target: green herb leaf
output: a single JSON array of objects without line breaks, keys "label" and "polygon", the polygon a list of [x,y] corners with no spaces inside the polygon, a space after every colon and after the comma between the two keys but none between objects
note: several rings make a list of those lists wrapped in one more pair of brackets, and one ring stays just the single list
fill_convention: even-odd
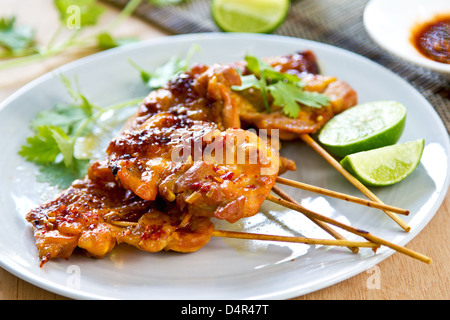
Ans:
[{"label": "green herb leaf", "polygon": [[146,75],[147,79],[147,84],[149,88],[154,89],[159,88],[165,85],[174,77],[180,73],[186,71],[187,69],[185,61],[181,59],[176,57],[172,57],[168,62],[161,67],[156,69],[155,71]]},{"label": "green herb leaf", "polygon": [[52,132],[51,127],[47,126],[41,126],[36,128],[36,133],[26,139],[26,144],[21,146],[21,148],[18,153],[28,161],[40,164],[45,163],[50,163],[55,161],[56,157],[60,154],[60,150]]},{"label": "green herb leaf", "polygon": [[196,52],[200,50],[200,46],[194,45],[189,50],[184,60],[183,59],[173,56],[169,61],[160,67],[151,72],[145,70],[139,66],[134,62],[130,60],[130,64],[137,69],[140,73],[142,81],[152,90],[157,89],[165,85],[180,73],[188,71],[190,66],[192,57]]},{"label": "green herb leaf", "polygon": [[167,63],[151,72],[145,70],[140,67],[130,60],[130,62],[136,69],[140,71],[141,78],[144,83],[152,90],[157,89],[165,85],[172,79],[180,73],[188,70],[187,69],[186,60],[181,59],[176,57],[172,57]]},{"label": "green herb leaf", "polygon": [[322,95],[315,92],[307,92],[302,90],[301,88],[294,84],[281,81],[275,83],[268,86],[268,90],[269,90],[274,99],[273,104],[279,106],[283,107],[283,112],[287,115],[292,118],[297,118],[299,114],[300,110],[300,106],[298,102],[310,107],[314,107],[319,108],[329,103],[329,99],[326,95]]},{"label": "green herb leaf", "polygon": [[66,167],[71,167],[73,162],[74,154],[74,149],[75,139],[72,139],[67,135],[65,133],[61,128],[57,127],[50,129],[54,138],[63,157]]},{"label": "green herb leaf", "polygon": [[139,39],[135,37],[131,37],[115,38],[110,34],[106,32],[104,32],[97,35],[97,45],[102,49],[108,49],[135,42],[139,41]]},{"label": "green herb leaf", "polygon": [[247,63],[247,69],[252,73],[251,75],[241,76],[242,83],[241,86],[232,86],[233,90],[241,91],[252,87],[261,91],[264,105],[267,111],[271,111],[268,98],[269,92],[274,99],[272,104],[282,107],[285,114],[290,117],[294,118],[298,117],[301,107],[298,103],[311,107],[315,107],[319,108],[329,103],[329,98],[325,95],[314,92],[310,92],[302,90],[305,85],[303,81],[297,76],[292,74],[282,73],[278,71],[262,60],[256,57],[247,55],[245,59]]},{"label": "green herb leaf", "polygon": [[74,88],[71,80],[64,76],[59,77],[68,90],[71,97],[79,103],[62,104],[58,104],[51,110],[45,110],[38,113],[35,119],[31,121],[30,128],[34,131],[34,135],[28,137],[25,144],[20,147],[19,154],[26,160],[34,163],[41,169],[37,178],[38,182],[45,182],[64,188],[70,185],[73,180],[83,177],[86,173],[90,160],[88,159],[82,159],[75,154],[75,144],[78,138],[91,134],[93,125],[104,113],[111,111],[116,111],[130,106],[134,106],[142,100],[141,98],[119,103],[105,108],[101,108],[89,102],[84,95],[80,93],[79,88]]},{"label": "green herb leaf", "polygon": [[46,125],[54,127],[59,127],[67,134],[72,134],[74,130],[80,123],[82,121],[87,118],[86,114],[78,105],[74,104],[57,104],[53,109],[49,110],[44,110],[38,113],[34,119],[30,123],[30,128],[36,131],[38,127]]},{"label": "green herb leaf", "polygon": [[246,55],[245,59],[247,63],[247,67],[252,73],[256,75],[259,79],[258,87],[261,92],[265,109],[270,113],[270,108],[267,95],[267,80],[265,75],[265,71],[272,69],[271,66],[266,63],[262,60],[256,57]]},{"label": "green herb leaf", "polygon": [[16,55],[23,55],[37,52],[34,46],[35,43],[34,38],[34,34],[33,30],[29,27],[25,26],[15,26],[15,17],[10,18],[0,18],[0,46]]},{"label": "green herb leaf", "polygon": [[239,86],[232,86],[232,89],[237,91],[241,91],[246,90],[250,88],[255,88],[260,89],[260,83],[259,81],[254,74],[249,75],[241,76],[241,85]]},{"label": "green herb leaf", "polygon": [[72,84],[72,82],[69,78],[62,74],[60,74],[59,77],[61,80],[70,96],[76,101],[74,102],[79,102],[79,103],[78,107],[87,115],[85,116],[90,116],[93,114],[93,110],[95,109],[99,109],[99,107],[91,103],[81,92],[79,87],[77,78],[75,78],[76,89]]},{"label": "green herb leaf", "polygon": [[43,165],[39,165],[39,173],[36,178],[38,182],[45,183],[49,183],[50,185],[57,186],[62,189],[68,188],[72,183],[73,181],[82,177],[86,174],[89,166],[89,160],[84,160],[74,159],[72,167],[68,168],[63,162],[59,163],[50,163]]},{"label": "green herb leaf", "polygon": [[104,8],[98,4],[96,0],[54,0],[55,5],[60,14],[60,18],[61,22],[68,26],[72,26],[79,29],[85,26],[89,26],[96,25],[99,18],[104,12]]}]

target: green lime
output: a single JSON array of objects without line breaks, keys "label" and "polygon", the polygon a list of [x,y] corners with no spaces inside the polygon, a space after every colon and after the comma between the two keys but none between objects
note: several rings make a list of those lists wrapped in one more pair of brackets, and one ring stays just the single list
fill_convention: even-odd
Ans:
[{"label": "green lime", "polygon": [[349,154],[369,150],[394,144],[399,140],[403,132],[405,124],[407,112],[405,106],[400,103],[393,101],[377,101],[357,105],[339,114],[326,123],[318,135],[318,139],[325,149],[336,156],[342,158]]},{"label": "green lime", "polygon": [[265,33],[269,33],[275,30],[285,19],[289,10],[290,4],[290,0],[212,0],[211,5],[211,13],[214,20],[218,27],[224,31],[229,32],[242,32]]},{"label": "green lime", "polygon": [[361,152],[346,156],[341,162],[342,166],[361,182],[366,185],[373,186],[385,186],[394,184],[401,181],[413,172],[418,165],[422,156],[424,145],[424,139],[417,140]]}]

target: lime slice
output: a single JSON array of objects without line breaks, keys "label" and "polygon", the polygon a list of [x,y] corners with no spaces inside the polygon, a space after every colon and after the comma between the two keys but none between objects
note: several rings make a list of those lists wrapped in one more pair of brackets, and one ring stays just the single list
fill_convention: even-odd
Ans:
[{"label": "lime slice", "polygon": [[290,0],[212,0],[211,5],[211,11],[213,19],[219,28],[227,32],[242,32],[265,33],[269,33],[275,30],[285,19],[289,10],[290,4]]},{"label": "lime slice", "polygon": [[357,153],[346,156],[341,162],[342,166],[361,182],[366,185],[373,186],[385,186],[394,184],[401,181],[413,172],[420,162],[424,147],[424,139],[412,141],[371,150]]},{"label": "lime slice", "polygon": [[318,135],[318,139],[327,151],[338,157],[342,158],[349,154],[369,150],[394,144],[400,139],[404,129],[406,118],[406,108],[400,103],[393,101],[377,101],[368,103],[360,104],[349,109],[336,116],[326,123]]}]

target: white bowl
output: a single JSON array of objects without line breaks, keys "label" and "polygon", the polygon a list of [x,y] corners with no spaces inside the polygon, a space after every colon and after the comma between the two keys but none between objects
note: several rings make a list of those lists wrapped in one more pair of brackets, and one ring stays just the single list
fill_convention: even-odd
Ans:
[{"label": "white bowl", "polygon": [[437,62],[423,56],[413,45],[410,41],[411,33],[411,29],[419,23],[428,21],[438,14],[450,14],[450,0],[371,0],[367,5],[364,12],[364,25],[370,37],[382,47],[397,56],[420,66],[428,68],[440,73],[450,80],[450,64]]}]

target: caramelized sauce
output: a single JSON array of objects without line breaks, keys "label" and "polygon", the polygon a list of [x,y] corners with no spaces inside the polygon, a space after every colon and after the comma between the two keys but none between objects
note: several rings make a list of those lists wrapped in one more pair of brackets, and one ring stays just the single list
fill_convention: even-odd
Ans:
[{"label": "caramelized sauce", "polygon": [[443,63],[450,63],[450,13],[445,15],[439,15],[430,21],[417,25],[413,30],[411,40],[418,51],[426,57],[432,60]]}]

